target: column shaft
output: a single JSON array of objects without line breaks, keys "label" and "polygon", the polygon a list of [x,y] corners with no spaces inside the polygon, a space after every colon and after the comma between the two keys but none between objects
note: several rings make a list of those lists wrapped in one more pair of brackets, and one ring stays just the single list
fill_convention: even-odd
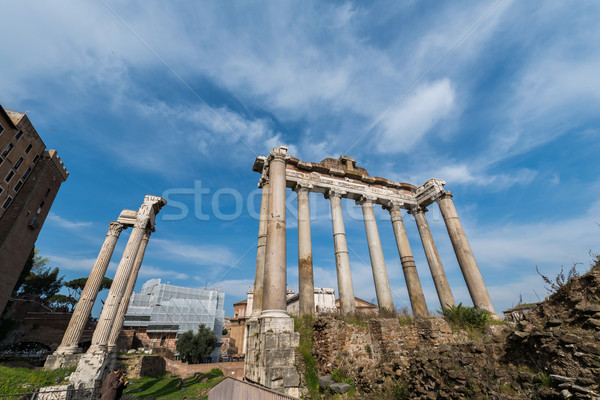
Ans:
[{"label": "column shaft", "polygon": [[123,326],[124,318],[128,308],[130,300],[134,290],[138,275],[145,253],[146,248],[150,237],[151,231],[146,229],[138,250],[132,270],[122,299],[119,305],[118,311],[109,336],[108,345],[109,351],[115,350],[118,337]]},{"label": "column shaft", "polygon": [[377,299],[380,311],[386,310],[391,313],[395,311],[386,267],[374,213],[372,200],[363,200],[359,202],[362,207],[362,209],[372,269]]},{"label": "column shaft", "polygon": [[267,226],[266,251],[265,260],[262,312],[263,317],[268,311],[272,311],[271,315],[287,316],[286,307],[286,287],[287,283],[286,258],[286,160],[285,155],[274,149],[270,156],[269,173],[270,196],[269,201],[269,216]]},{"label": "column shaft", "polygon": [[90,316],[93,305],[100,290],[102,282],[119,237],[124,225],[118,222],[110,222],[109,229],[103,244],[79,299],[61,343],[55,354],[75,354],[78,350],[78,344],[86,324]]},{"label": "column shaft", "polygon": [[308,314],[313,315],[315,311],[314,294],[314,283],[310,221],[309,188],[302,186],[296,188],[298,200],[298,249],[299,259],[298,263],[299,271],[299,309],[300,315]]},{"label": "column shaft", "polygon": [[428,263],[437,292],[441,307],[445,308],[456,305],[446,276],[446,275],[426,218],[425,211],[422,207],[417,207],[409,211],[415,218],[418,229]]},{"label": "column shaft", "polygon": [[165,200],[157,196],[151,196],[147,195],[142,205],[138,211],[135,223],[116,273],[92,338],[92,344],[87,353],[104,352],[107,350],[108,341],[118,309],[121,300],[125,291],[134,263],[136,257],[146,229],[152,225],[156,214],[162,205],[166,204]]},{"label": "column shaft", "polygon": [[260,214],[256,263],[254,288],[253,293],[252,316],[257,317],[261,314],[262,310],[264,276],[265,264],[266,246],[267,228],[269,208],[269,199],[270,195],[268,182],[264,182],[262,186],[261,205]]},{"label": "column shaft", "polygon": [[356,311],[356,306],[352,281],[346,237],[341,204],[341,195],[330,190],[329,196],[331,207],[332,222],[334,242],[336,264],[338,288],[340,303],[340,310],[343,315],[352,314]]},{"label": "column shaft", "polygon": [[480,308],[489,312],[495,314],[492,302],[473,254],[455,209],[450,192],[445,192],[437,201],[444,220],[460,267],[475,307]]},{"label": "column shaft", "polygon": [[389,209],[396,241],[400,256],[401,262],[413,313],[414,317],[423,317],[429,315],[427,308],[425,299],[410,246],[406,233],[402,218],[401,211],[398,205],[392,205]]}]

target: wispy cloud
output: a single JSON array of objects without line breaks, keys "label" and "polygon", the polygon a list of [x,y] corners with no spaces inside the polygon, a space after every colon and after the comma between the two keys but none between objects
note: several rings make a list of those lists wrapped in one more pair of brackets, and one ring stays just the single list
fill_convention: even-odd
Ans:
[{"label": "wispy cloud", "polygon": [[187,263],[208,266],[217,266],[232,265],[235,261],[235,255],[229,248],[217,245],[194,245],[177,242],[170,240],[152,238],[153,248],[153,253],[162,258],[168,258],[172,261],[174,261],[173,257]]},{"label": "wispy cloud", "polygon": [[88,227],[90,227],[94,224],[91,222],[78,222],[70,221],[51,212],[47,215],[47,221],[48,221],[62,228],[69,229],[78,229]]}]

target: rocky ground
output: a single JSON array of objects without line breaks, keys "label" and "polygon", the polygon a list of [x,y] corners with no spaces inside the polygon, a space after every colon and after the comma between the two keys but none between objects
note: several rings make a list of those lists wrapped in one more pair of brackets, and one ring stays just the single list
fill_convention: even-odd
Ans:
[{"label": "rocky ground", "polygon": [[313,323],[314,355],[320,376],[333,376],[342,381],[350,382],[354,389],[341,398],[382,399],[600,399],[600,264],[596,264],[588,273],[569,282],[515,325],[491,325],[478,335],[454,332],[440,319],[427,320],[399,327],[397,321],[381,319],[360,323],[349,323],[331,318],[318,320]]}]

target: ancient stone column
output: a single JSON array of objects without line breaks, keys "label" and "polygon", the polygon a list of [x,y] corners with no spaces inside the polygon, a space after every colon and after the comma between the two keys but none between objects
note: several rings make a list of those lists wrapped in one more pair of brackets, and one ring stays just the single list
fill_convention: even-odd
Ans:
[{"label": "ancient stone column", "polygon": [[416,206],[409,211],[415,218],[418,229],[428,263],[437,292],[441,307],[445,308],[456,305],[454,299],[434,241],[425,215],[427,208]]},{"label": "ancient stone column", "polygon": [[386,310],[389,312],[395,312],[390,285],[386,268],[379,235],[372,203],[376,198],[364,197],[356,203],[361,205],[362,209],[372,269],[377,299],[380,310]]},{"label": "ancient stone column", "polygon": [[309,197],[309,186],[298,185],[295,189],[297,193],[298,203],[298,249],[299,259],[298,263],[299,271],[299,311],[300,315],[308,314],[313,315],[315,311],[314,296],[314,283],[310,220]]},{"label": "ancient stone column", "polygon": [[270,188],[269,207],[269,216],[267,224],[266,251],[265,259],[262,310],[261,317],[288,317],[286,310],[286,281],[287,277],[286,264],[286,161],[288,157],[284,148],[275,148],[268,157],[269,167],[269,184]]},{"label": "ancient stone column", "polygon": [[262,309],[265,261],[266,247],[267,227],[269,208],[269,184],[267,180],[262,185],[261,205],[260,214],[257,250],[254,289],[253,294],[252,317],[256,317],[260,316]]},{"label": "ancient stone column", "polygon": [[355,312],[356,306],[354,295],[351,272],[344,224],[341,203],[342,192],[330,189],[326,196],[330,199],[332,220],[336,265],[338,286],[340,302],[340,310],[343,315],[351,314]]},{"label": "ancient stone column", "polygon": [[137,214],[135,223],[113,281],[112,285],[105,303],[92,338],[92,344],[87,353],[106,352],[109,338],[116,315],[118,311],[118,307],[125,291],[141,243],[145,232],[148,226],[153,226],[155,216],[166,201],[160,197],[147,195]]},{"label": "ancient stone column", "polygon": [[79,299],[61,343],[54,354],[73,354],[78,352],[78,344],[86,324],[90,316],[93,305],[95,301],[117,242],[123,227],[121,223],[113,221],[109,225],[109,229],[103,244]]},{"label": "ancient stone column", "polygon": [[449,236],[471,297],[475,307],[485,310],[495,315],[495,312],[488,292],[466,236],[460,222],[452,200],[452,193],[448,191],[444,191],[437,201],[439,206],[447,228]]},{"label": "ancient stone column", "polygon": [[137,279],[138,275],[145,253],[146,248],[151,234],[151,230],[147,228],[142,238],[134,263],[125,291],[120,303],[111,331],[108,341],[108,352],[115,352],[117,340],[123,325],[124,318],[128,308],[129,304]]},{"label": "ancient stone column", "polygon": [[429,315],[427,308],[425,299],[418,275],[414,260],[403,222],[400,208],[398,204],[392,203],[387,207],[390,214],[393,228],[405,279],[414,317],[424,317]]}]

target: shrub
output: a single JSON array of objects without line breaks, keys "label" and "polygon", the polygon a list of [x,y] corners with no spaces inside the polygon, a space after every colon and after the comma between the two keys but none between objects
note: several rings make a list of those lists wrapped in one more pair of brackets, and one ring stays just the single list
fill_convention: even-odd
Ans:
[{"label": "shrub", "polygon": [[484,327],[490,323],[491,319],[491,314],[484,310],[473,307],[463,306],[461,302],[458,305],[444,308],[441,313],[446,321],[450,324],[453,329],[479,329]]}]

